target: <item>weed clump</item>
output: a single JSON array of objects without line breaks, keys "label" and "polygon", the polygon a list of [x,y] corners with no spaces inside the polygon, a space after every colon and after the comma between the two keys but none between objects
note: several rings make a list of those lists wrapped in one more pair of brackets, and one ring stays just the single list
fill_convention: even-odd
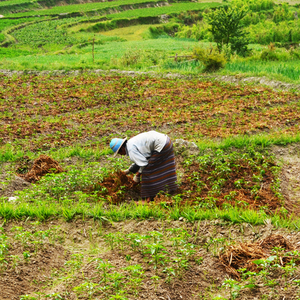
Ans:
[{"label": "weed clump", "polygon": [[224,67],[226,63],[226,59],[224,54],[219,52],[216,48],[207,49],[199,48],[200,47],[193,49],[193,54],[196,59],[197,60],[203,63],[204,67],[204,71],[210,72],[211,71],[216,71]]}]

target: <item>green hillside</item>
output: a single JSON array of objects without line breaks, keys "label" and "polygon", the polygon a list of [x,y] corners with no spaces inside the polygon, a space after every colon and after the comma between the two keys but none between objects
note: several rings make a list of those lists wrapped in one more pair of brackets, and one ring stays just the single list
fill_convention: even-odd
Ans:
[{"label": "green hillside", "polygon": [[[45,3],[29,2],[40,7],[32,7],[6,14],[0,21],[0,58],[0,67],[4,69],[33,69],[37,70],[54,69],[98,68],[107,69],[115,68],[162,72],[175,71],[196,74],[209,70],[201,59],[193,56],[196,48],[206,49],[215,47],[216,38],[210,29],[206,16],[222,7],[246,7],[247,13],[239,23],[247,40],[247,51],[242,54],[230,49],[230,44],[224,46],[221,55],[224,62],[218,73],[233,74],[242,73],[253,76],[264,76],[285,81],[299,81],[299,64],[300,22],[297,17],[300,12],[297,4],[276,3],[271,0],[262,0],[254,1],[234,0],[230,2],[207,2],[140,0],[115,0],[117,1],[84,3],[67,2],[62,5],[58,2]],[[28,5],[27,1],[2,1],[0,7],[7,5]],[[163,49],[155,44],[165,45]],[[160,48],[156,54],[151,51]],[[135,53],[130,53],[131,49],[135,49]],[[176,55],[180,59],[172,60]],[[144,30],[139,29],[140,24]]]}]

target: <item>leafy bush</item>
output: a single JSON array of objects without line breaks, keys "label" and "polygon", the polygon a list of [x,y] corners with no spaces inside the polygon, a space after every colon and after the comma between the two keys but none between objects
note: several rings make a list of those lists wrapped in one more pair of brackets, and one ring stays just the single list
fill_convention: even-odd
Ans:
[{"label": "leafy bush", "polygon": [[261,22],[255,25],[248,26],[248,29],[249,35],[248,35],[250,43],[257,43],[266,45],[277,42],[284,43],[294,43],[300,41],[300,20],[288,21],[284,21],[277,24],[269,20],[264,21],[266,22]]},{"label": "leafy bush", "polygon": [[237,52],[238,54],[245,55],[247,52],[247,48],[248,40],[246,37],[246,33],[243,28],[241,21],[246,15],[248,10],[246,6],[241,7],[236,5],[232,5],[230,6],[225,6],[219,9],[210,12],[204,15],[207,22],[210,26],[208,30],[212,33],[214,40],[217,44],[218,49],[221,50],[224,45],[230,45],[232,52]]},{"label": "leafy bush", "polygon": [[208,71],[208,72],[212,71],[216,71],[224,67],[226,63],[226,59],[224,54],[220,53],[218,49],[212,47],[207,49],[197,47],[193,49],[193,53],[194,57],[204,65],[204,71]]},{"label": "leafy bush", "polygon": [[292,20],[294,19],[294,15],[289,9],[289,5],[286,3],[282,3],[282,5],[275,8],[274,11],[273,16],[273,20],[276,24],[277,23],[288,20]]},{"label": "leafy bush", "polygon": [[191,38],[197,40],[203,40],[212,41],[212,34],[209,32],[207,23],[203,21],[199,21],[191,26],[186,26],[184,25],[178,28],[178,31],[175,36],[181,38]]},{"label": "leafy bush", "polygon": [[165,58],[165,54],[157,51],[135,50],[129,50],[120,58],[118,58],[112,59],[112,64],[116,66],[117,67],[130,67],[134,66],[136,68],[142,68],[146,66],[150,66],[157,65]]},{"label": "leafy bush", "polygon": [[291,47],[289,51],[290,55],[292,58],[292,59],[299,60],[300,60],[300,49],[298,48]]},{"label": "leafy bush", "polygon": [[271,43],[268,47],[268,48],[262,51],[260,57],[261,60],[266,61],[285,61],[290,59],[291,58],[289,52],[285,49],[276,49],[274,45],[274,44]]},{"label": "leafy bush", "polygon": [[246,4],[249,8],[250,10],[254,12],[258,12],[272,9],[275,5],[274,1],[272,0],[233,0],[232,3],[233,4],[239,7],[241,7],[245,5]]}]

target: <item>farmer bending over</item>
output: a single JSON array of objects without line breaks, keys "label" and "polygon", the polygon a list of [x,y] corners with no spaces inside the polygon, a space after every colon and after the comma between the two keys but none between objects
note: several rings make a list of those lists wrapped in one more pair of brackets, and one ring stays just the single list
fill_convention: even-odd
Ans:
[{"label": "farmer bending over", "polygon": [[115,138],[110,142],[110,147],[113,151],[115,157],[117,154],[126,155],[134,162],[130,167],[130,168],[124,171],[127,174],[131,173],[136,173],[133,179],[138,183],[141,181],[141,197],[147,199],[148,201],[161,191],[174,192],[177,187],[177,178],[175,164],[175,158],[173,149],[173,145],[170,139],[167,135],[154,131],[150,131],[139,134],[128,140],[127,138],[123,139]]}]

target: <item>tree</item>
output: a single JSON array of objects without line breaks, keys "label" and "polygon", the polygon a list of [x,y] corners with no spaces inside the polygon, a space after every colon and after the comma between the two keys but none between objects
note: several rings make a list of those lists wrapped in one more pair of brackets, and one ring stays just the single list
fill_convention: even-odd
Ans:
[{"label": "tree", "polygon": [[231,47],[231,51],[243,55],[247,54],[248,48],[247,50],[248,39],[246,38],[246,34],[240,21],[244,18],[248,11],[248,9],[244,6],[242,7],[234,5],[229,6],[227,5],[219,9],[214,10],[204,15],[207,22],[210,26],[209,30],[212,34],[220,52],[224,44]]}]

